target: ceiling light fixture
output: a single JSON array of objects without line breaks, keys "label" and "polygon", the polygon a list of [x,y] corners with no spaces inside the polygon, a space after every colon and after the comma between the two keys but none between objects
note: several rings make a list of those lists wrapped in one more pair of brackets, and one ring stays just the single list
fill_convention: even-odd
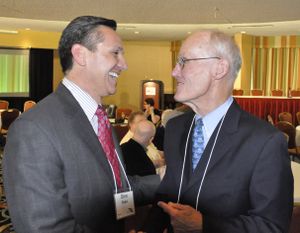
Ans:
[{"label": "ceiling light fixture", "polygon": [[235,28],[253,28],[268,27],[272,27],[275,25],[269,24],[252,24],[252,25],[250,24],[246,25],[248,24],[245,24],[241,25],[233,25],[230,27]]},{"label": "ceiling light fixture", "polygon": [[18,34],[18,31],[14,30],[10,30],[0,29],[0,33],[7,34]]}]

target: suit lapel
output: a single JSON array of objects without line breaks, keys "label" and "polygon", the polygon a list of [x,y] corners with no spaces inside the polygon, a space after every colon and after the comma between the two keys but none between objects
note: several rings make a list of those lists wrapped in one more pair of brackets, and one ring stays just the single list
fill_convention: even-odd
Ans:
[{"label": "suit lapel", "polygon": [[[231,147],[232,143],[232,137],[237,130],[241,112],[239,107],[235,101],[234,101],[230,107],[226,115],[223,123],[220,130],[215,146],[213,147],[214,142],[217,135],[217,131],[221,123],[220,121],[218,125],[214,131],[207,145],[200,161],[194,172],[190,171],[190,177],[189,181],[185,187],[183,192],[185,192],[189,189],[197,182],[200,186],[199,180],[203,177],[209,158],[211,151],[212,153],[211,159],[208,166],[206,176],[212,168],[226,156],[226,154]],[[189,153],[189,161],[191,161],[191,153]]]},{"label": "suit lapel", "polygon": [[101,168],[106,174],[110,178],[105,180],[114,188],[114,183],[112,178],[112,172],[109,164],[105,154],[101,145],[88,119],[82,109],[78,103],[72,95],[67,89],[67,88],[60,84],[57,89],[57,94],[63,98],[61,98],[65,105],[67,115],[68,113],[71,126],[74,131],[74,135],[78,136],[78,137],[87,144],[86,149],[91,152],[86,154],[89,155],[94,156],[97,161],[98,161]]}]

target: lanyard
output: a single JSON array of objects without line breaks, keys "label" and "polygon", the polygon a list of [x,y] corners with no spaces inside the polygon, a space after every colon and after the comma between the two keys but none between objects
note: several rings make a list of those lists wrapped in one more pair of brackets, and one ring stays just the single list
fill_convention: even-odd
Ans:
[{"label": "lanyard", "polygon": [[[124,174],[127,184],[128,182],[129,191],[133,190],[132,189],[129,181],[124,168],[121,162],[118,154],[115,148],[115,152],[118,159],[118,161],[122,169],[121,169]],[[108,162],[110,166],[111,170],[113,174],[114,184],[115,189],[115,193],[119,193],[118,192],[117,186],[116,179],[113,168],[109,160],[108,161]]]},{"label": "lanyard", "polygon": [[[218,128],[218,129],[212,148],[210,152],[208,161],[205,168],[204,173],[201,180],[198,191],[196,199],[196,204],[195,208],[196,210],[198,209],[198,205],[200,193],[201,191],[205,176],[206,176],[207,169],[211,160],[211,159],[219,133],[224,121],[227,111],[226,112],[222,118],[221,123]],[[177,199],[177,203],[179,203],[182,189],[183,179],[185,166],[186,160],[187,151],[188,143],[190,136],[191,130],[195,120],[196,115],[194,115],[192,122],[189,129],[188,135],[186,140],[184,154],[184,158],[183,162],[181,175],[179,189]]]}]

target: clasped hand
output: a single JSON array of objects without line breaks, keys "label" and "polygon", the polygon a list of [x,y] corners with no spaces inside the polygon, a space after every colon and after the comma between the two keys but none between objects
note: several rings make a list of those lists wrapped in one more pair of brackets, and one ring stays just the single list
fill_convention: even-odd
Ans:
[{"label": "clasped hand", "polygon": [[192,232],[198,233],[202,232],[202,214],[192,207],[188,205],[184,205],[171,202],[167,203],[163,202],[159,201],[161,202],[158,202],[158,206],[160,207],[170,216],[172,225],[175,233]]}]

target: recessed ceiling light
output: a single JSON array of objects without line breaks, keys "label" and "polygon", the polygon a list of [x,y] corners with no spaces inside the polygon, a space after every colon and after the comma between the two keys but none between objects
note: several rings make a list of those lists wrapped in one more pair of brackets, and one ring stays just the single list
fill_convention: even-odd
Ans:
[{"label": "recessed ceiling light", "polygon": [[32,30],[29,28],[25,28],[25,30]]},{"label": "recessed ceiling light", "polygon": [[133,32],[136,34],[137,34],[141,33],[138,31]]},{"label": "recessed ceiling light", "polygon": [[191,31],[188,31],[187,34],[191,34]]},{"label": "recessed ceiling light", "polygon": [[246,31],[242,31],[239,33],[243,34],[246,34]]},{"label": "recessed ceiling light", "polygon": [[18,34],[18,31],[14,30],[8,30],[0,29],[0,33],[9,34]]}]

